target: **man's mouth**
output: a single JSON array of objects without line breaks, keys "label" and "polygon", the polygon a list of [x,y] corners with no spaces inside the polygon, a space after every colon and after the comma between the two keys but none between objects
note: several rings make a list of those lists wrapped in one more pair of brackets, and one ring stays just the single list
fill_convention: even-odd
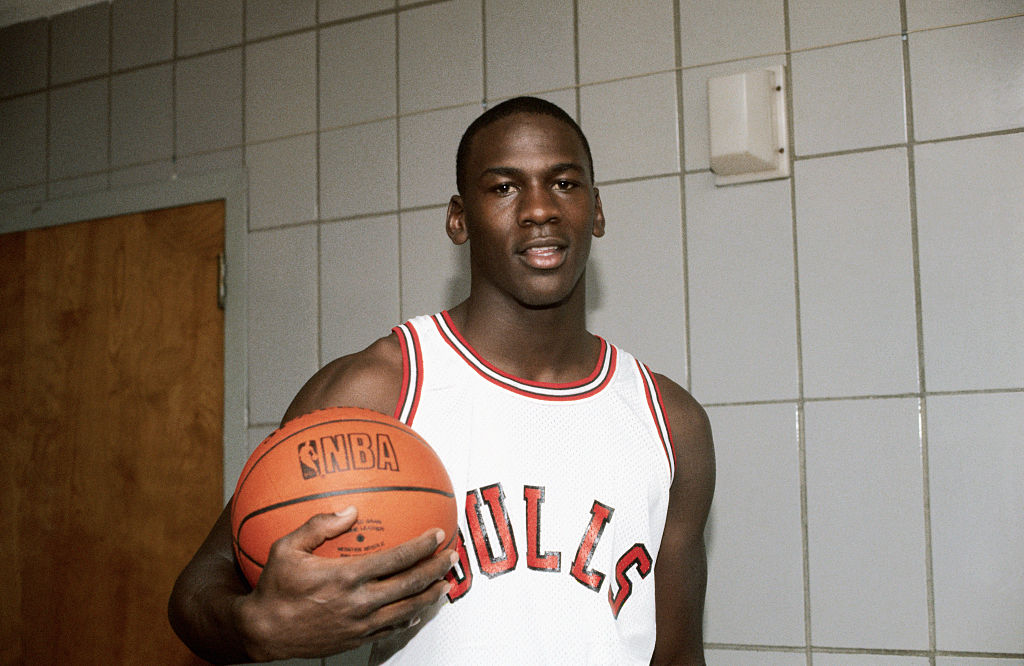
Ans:
[{"label": "man's mouth", "polygon": [[528,265],[537,269],[551,269],[559,267],[564,259],[566,249],[564,245],[552,244],[538,244],[538,245],[525,248],[520,253]]}]

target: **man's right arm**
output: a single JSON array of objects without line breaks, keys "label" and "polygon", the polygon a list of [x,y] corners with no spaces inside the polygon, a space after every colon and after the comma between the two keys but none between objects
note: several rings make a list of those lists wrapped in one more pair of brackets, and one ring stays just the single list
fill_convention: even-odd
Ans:
[{"label": "man's right arm", "polygon": [[[274,544],[256,588],[250,589],[236,565],[231,539],[230,514],[226,507],[202,545],[177,580],[169,602],[169,619],[178,636],[197,654],[215,663],[235,663],[297,657],[326,656],[353,649],[405,628],[442,597],[448,588],[444,577],[453,564],[453,551],[434,552],[447,536],[434,529],[389,551],[353,558],[324,558],[311,554],[323,542],[348,530],[357,518],[354,510],[318,515]],[[334,362],[315,375],[297,395],[283,420],[325,406],[359,406],[387,413],[394,406],[402,373],[397,341],[387,337],[361,353]]]}]

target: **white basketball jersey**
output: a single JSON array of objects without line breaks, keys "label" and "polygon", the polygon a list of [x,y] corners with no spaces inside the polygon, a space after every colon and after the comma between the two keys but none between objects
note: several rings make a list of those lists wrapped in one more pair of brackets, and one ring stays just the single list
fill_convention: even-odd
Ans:
[{"label": "white basketball jersey", "polygon": [[601,357],[591,376],[572,384],[546,384],[515,379],[487,362],[463,339],[447,313],[416,318],[395,329],[405,354],[405,388],[395,416],[415,429],[434,447],[449,471],[460,508],[459,563],[448,576],[453,586],[447,599],[388,664],[606,664],[649,663],[656,642],[654,566],[662,536],[675,458],[657,387],[648,369],[627,353],[601,340]]}]

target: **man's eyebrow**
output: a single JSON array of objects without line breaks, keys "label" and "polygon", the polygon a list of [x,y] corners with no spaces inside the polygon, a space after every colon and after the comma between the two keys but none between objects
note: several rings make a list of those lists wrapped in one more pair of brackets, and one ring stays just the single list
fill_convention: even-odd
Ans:
[{"label": "man's eyebrow", "polygon": [[[511,177],[519,176],[524,173],[521,169],[505,166],[495,166],[484,169],[481,175],[491,175]],[[585,170],[580,164],[573,162],[556,163],[545,171],[550,174],[574,170],[585,174]]]}]

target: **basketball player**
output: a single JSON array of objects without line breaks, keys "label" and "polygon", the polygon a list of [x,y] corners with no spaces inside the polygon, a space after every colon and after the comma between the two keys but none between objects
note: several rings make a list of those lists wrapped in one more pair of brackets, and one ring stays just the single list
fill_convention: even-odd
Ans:
[{"label": "basketball player", "polygon": [[470,298],[442,314],[413,319],[364,350],[329,363],[304,386],[285,413],[285,420],[328,405],[358,406],[397,416],[422,434],[445,461],[464,509],[454,548],[431,554],[450,537],[433,530],[391,551],[349,559],[323,559],[310,553],[320,543],[349,529],[357,519],[354,509],[316,517],[275,544],[257,587],[250,591],[234,564],[227,509],[179,579],[170,604],[170,619],[183,640],[199,654],[215,661],[245,661],[329,655],[374,642],[373,660],[407,664],[634,663],[703,664],[702,621],[706,574],[703,533],[714,488],[714,454],[706,413],[685,390],[585,329],[584,274],[592,239],[604,235],[605,223],[588,144],[577,124],[557,106],[535,98],[516,98],[488,110],[467,129],[457,155],[458,194],[450,199],[446,230],[453,243],[471,245]]}]

